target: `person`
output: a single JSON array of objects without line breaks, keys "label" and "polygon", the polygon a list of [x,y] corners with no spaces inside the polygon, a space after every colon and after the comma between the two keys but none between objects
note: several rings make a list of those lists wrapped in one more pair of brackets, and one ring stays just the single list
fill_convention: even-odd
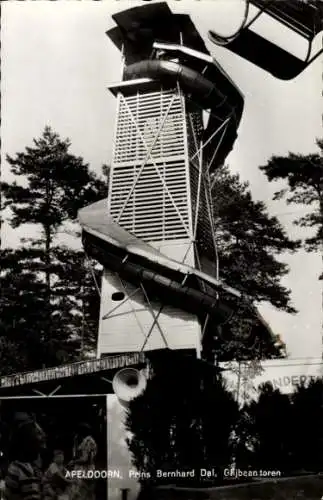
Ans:
[{"label": "person", "polygon": [[[90,471],[94,471],[95,467],[95,460],[97,453],[97,445],[93,437],[91,427],[86,423],[79,424],[75,438],[74,455],[74,459],[69,464],[69,468],[74,470],[81,471],[86,475]],[[69,498],[72,500],[95,500],[95,485],[93,479],[91,479],[84,477],[75,480],[69,491]]]},{"label": "person", "polygon": [[71,484],[71,480],[66,477],[66,469],[64,465],[64,452],[61,450],[55,450],[53,456],[53,460],[46,471],[44,475],[43,484],[43,500],[68,500],[68,496],[67,487]]},{"label": "person", "polygon": [[40,426],[30,417],[26,415],[25,418],[20,418],[12,435],[10,451],[11,458],[5,478],[4,496],[5,500],[42,500],[42,473],[39,463],[41,451],[45,445],[45,434]]}]

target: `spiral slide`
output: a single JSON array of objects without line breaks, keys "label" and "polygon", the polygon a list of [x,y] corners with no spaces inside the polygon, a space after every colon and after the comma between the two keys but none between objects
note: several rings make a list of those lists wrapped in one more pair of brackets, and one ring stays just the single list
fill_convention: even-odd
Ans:
[{"label": "spiral slide", "polygon": [[[199,315],[207,313],[213,316],[220,314],[218,299],[220,292],[236,299],[242,299],[241,293],[211,276],[192,267],[173,260],[161,253],[152,246],[126,231],[116,223],[108,212],[107,200],[103,200],[80,211],[79,219],[83,229],[83,245],[86,252],[100,262],[104,267],[117,273],[125,280],[135,285],[143,283],[156,295],[164,301]],[[225,314],[227,310],[223,301],[221,309]],[[205,289],[207,285],[207,293]]]}]

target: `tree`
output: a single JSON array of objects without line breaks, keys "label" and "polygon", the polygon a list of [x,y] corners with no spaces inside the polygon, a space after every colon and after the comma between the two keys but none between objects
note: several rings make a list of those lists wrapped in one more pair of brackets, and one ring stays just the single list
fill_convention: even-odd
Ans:
[{"label": "tree", "polygon": [[[287,183],[287,187],[278,191],[274,195],[274,200],[286,199],[287,204],[294,204],[308,207],[310,210],[306,215],[299,217],[294,220],[295,225],[312,230],[312,235],[304,238],[303,243],[304,249],[309,252],[320,252],[323,258],[323,168],[323,140],[317,140],[318,152],[313,154],[303,155],[293,153],[289,153],[287,157],[283,157],[273,156],[266,165],[260,167],[267,177],[270,182],[283,181]],[[319,278],[323,279],[323,273]]]},{"label": "tree", "polygon": [[[66,224],[75,222],[78,210],[82,207],[104,197],[106,193],[106,183],[90,171],[82,158],[75,156],[69,152],[71,144],[68,139],[62,139],[47,126],[41,137],[33,140],[33,147],[26,147],[25,151],[17,153],[14,157],[6,156],[11,171],[20,182],[2,182],[1,187],[4,198],[3,209],[10,207],[11,215],[10,224],[14,229],[29,223],[28,230],[34,234],[22,239],[23,246],[16,251],[3,250],[2,253],[5,264],[2,268],[1,280],[7,287],[2,289],[0,308],[9,311],[7,301],[10,295],[11,312],[17,319],[14,327],[8,323],[2,330],[1,335],[13,336],[22,342],[35,342],[35,349],[30,353],[34,358],[28,366],[35,368],[35,363],[42,363],[46,366],[75,359],[75,355],[83,340],[83,347],[88,342],[93,345],[93,328],[84,327],[84,321],[93,320],[94,314],[90,308],[97,312],[99,297],[94,298],[96,291],[89,273],[84,268],[84,253],[79,250],[74,250],[58,241],[60,232],[66,230]],[[15,289],[20,280],[24,280],[24,286]]]},{"label": "tree", "polygon": [[296,312],[290,301],[290,292],[280,282],[281,278],[288,273],[288,266],[278,261],[276,257],[288,251],[293,253],[299,246],[299,242],[290,240],[277,218],[270,216],[264,203],[253,201],[248,182],[241,183],[239,175],[230,173],[228,167],[224,166],[217,171],[213,187],[213,200],[217,243],[219,247],[222,278],[244,292],[255,301],[260,302],[266,301],[278,308],[292,313]]},{"label": "tree", "polygon": [[273,388],[271,384],[267,383],[262,386],[260,390],[259,399],[244,406],[241,411],[240,424],[238,428],[240,439],[239,448],[237,457],[238,465],[242,468],[250,467],[257,470],[261,469],[266,470],[279,470],[285,473],[291,472],[291,464],[292,438],[296,439],[292,426],[293,418],[291,402],[288,395],[281,394],[279,390]]},{"label": "tree", "polygon": [[5,374],[34,368],[34,358],[38,359],[39,351],[35,344],[39,345],[40,327],[44,313],[42,296],[44,289],[44,285],[34,272],[25,268],[23,262],[20,258],[21,252],[8,249],[0,251],[0,266],[1,270],[0,279],[0,302],[1,362],[1,373]]},{"label": "tree", "polygon": [[293,393],[288,395],[282,394],[278,389],[274,390],[270,383],[264,384],[260,390],[259,399],[250,402],[241,409],[237,427],[238,445],[236,450],[237,466],[243,469],[250,467],[254,469],[265,469],[280,470],[283,474],[290,475],[302,472],[321,472],[323,465],[323,433],[321,424],[323,413],[323,385],[322,380],[313,381],[307,386],[301,385],[294,389]]},{"label": "tree", "polygon": [[[245,437],[239,440],[237,434],[244,425],[239,419],[238,407],[231,394],[226,391],[219,376],[202,373],[194,366],[184,368],[181,363],[164,360],[157,369],[144,394],[131,403],[128,420],[128,429],[135,435],[129,445],[134,457],[134,465],[142,472],[150,472],[153,478],[155,469],[209,468],[213,466],[223,468],[230,465],[234,453],[241,457]],[[221,325],[218,340],[214,346],[218,359],[248,359],[256,357],[259,350],[262,357],[273,351],[268,338],[264,339],[250,302],[269,302],[279,309],[292,313],[296,312],[290,301],[290,292],[279,282],[288,272],[288,266],[277,259],[286,251],[293,252],[299,247],[299,242],[291,241],[277,219],[269,215],[263,203],[253,201],[248,184],[241,182],[238,175],[232,175],[227,166],[218,169],[213,179],[213,204],[218,252],[220,265],[220,278],[246,295],[249,300],[240,304],[239,308],[233,303],[234,314],[226,323]],[[250,436],[256,431],[258,438],[253,440],[255,446],[261,440],[261,448],[257,449],[257,456],[261,459],[264,468],[277,468],[277,457],[273,457],[275,451],[282,450],[282,462],[287,453],[279,444],[280,435],[271,442],[264,433],[268,421],[264,422],[266,415],[265,411],[259,414],[246,414],[249,427],[245,432]],[[289,409],[288,398],[276,394],[264,395],[260,404],[264,408]],[[143,411],[145,415],[144,426],[142,419]],[[270,454],[266,458],[265,449]]]},{"label": "tree", "polygon": [[310,472],[321,472],[323,469],[323,431],[322,427],[323,411],[323,383],[321,379],[310,383],[307,387],[303,385],[297,387],[292,396],[292,411],[293,433],[292,447],[293,465],[293,470],[304,470]]},{"label": "tree", "polygon": [[[248,182],[241,182],[239,175],[230,173],[228,166],[223,166],[218,168],[212,180],[213,188],[212,192],[216,233],[215,234],[218,249],[221,279],[246,295],[248,299],[256,303],[266,302],[271,304],[278,309],[294,314],[296,311],[291,302],[289,290],[281,284],[281,280],[289,271],[288,265],[280,261],[279,257],[287,252],[295,252],[299,246],[299,241],[294,241],[290,239],[276,217],[270,216],[263,202],[253,201]],[[222,333],[218,347],[220,351],[220,358],[229,359],[237,358],[242,359],[253,357],[259,352],[262,357],[273,353],[272,346],[268,346],[268,339],[262,342],[255,314],[245,302],[236,308],[231,320],[222,327]]]},{"label": "tree", "polygon": [[288,204],[296,204],[311,207],[311,212],[301,217],[295,219],[294,223],[300,227],[309,228],[316,230],[315,234],[304,239],[304,248],[309,252],[322,250],[323,234],[323,140],[317,140],[317,145],[319,149],[318,153],[307,155],[303,155],[291,153],[286,157],[281,157],[273,156],[265,166],[259,167],[266,175],[270,182],[280,181],[283,180],[287,182],[287,188],[277,191],[274,195],[274,200],[285,199]]},{"label": "tree", "polygon": [[[134,464],[140,472],[150,473],[152,483],[190,484],[192,486],[202,483],[206,485],[207,479],[198,477],[200,468],[220,470],[230,465],[232,452],[231,434],[238,417],[238,406],[230,392],[226,391],[219,375],[214,373],[214,369],[206,368],[195,360],[190,361],[179,355],[165,353],[157,360],[153,360],[153,376],[148,382],[145,392],[130,403],[128,418],[126,424],[133,437],[129,442],[129,447],[134,457]],[[156,478],[156,469],[167,471],[196,469],[195,478]],[[216,478],[208,478],[212,485],[217,482]]]},{"label": "tree", "polygon": [[[13,372],[37,369],[43,366],[50,366],[78,359],[85,354],[88,349],[94,348],[96,344],[100,301],[91,276],[84,265],[84,255],[80,252],[67,252],[64,270],[66,274],[59,282],[53,292],[55,296],[53,305],[49,304],[44,300],[46,289],[41,273],[31,270],[33,261],[29,259],[28,249],[22,250],[5,249],[0,252],[0,264],[2,269],[0,277],[1,290],[0,295],[0,332],[1,344],[4,350],[0,349],[0,356],[7,361],[1,364],[1,374],[7,374]],[[98,280],[100,272],[94,269]],[[75,295],[69,300],[68,293]],[[55,299],[59,293],[59,300]]]}]

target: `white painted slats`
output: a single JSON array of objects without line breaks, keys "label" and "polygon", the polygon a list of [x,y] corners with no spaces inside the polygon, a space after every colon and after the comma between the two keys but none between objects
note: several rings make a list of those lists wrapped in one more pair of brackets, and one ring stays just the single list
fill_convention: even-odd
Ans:
[{"label": "white painted slats", "polygon": [[112,215],[122,227],[146,241],[157,241],[190,237],[190,204],[187,181],[188,177],[187,132],[183,97],[178,90],[174,89],[126,97],[120,95],[118,101],[117,121],[111,173],[110,208]]}]

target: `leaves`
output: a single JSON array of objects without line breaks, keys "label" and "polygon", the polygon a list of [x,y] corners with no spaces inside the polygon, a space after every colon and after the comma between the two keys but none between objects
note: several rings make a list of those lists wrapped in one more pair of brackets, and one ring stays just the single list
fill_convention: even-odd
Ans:
[{"label": "leaves", "polygon": [[[129,446],[134,458],[134,465],[141,471],[150,472],[153,479],[156,479],[155,469],[170,470],[187,470],[213,467],[218,469],[229,466],[231,458],[232,448],[230,436],[238,417],[238,407],[231,394],[225,390],[223,382],[210,371],[204,371],[197,364],[173,361],[170,356],[169,362],[165,357],[164,361],[169,368],[166,372],[163,366],[154,366],[154,376],[148,383],[145,392],[131,403],[126,425],[128,430],[135,435],[130,441]],[[171,478],[176,484],[184,484],[185,480]],[[200,480],[197,473],[195,480],[197,485]],[[193,486],[191,479],[189,486]],[[143,411],[145,416],[143,421]]]},{"label": "leaves", "polygon": [[[219,470],[230,467],[233,462],[242,470],[280,470],[282,475],[292,475],[301,471],[313,472],[322,470],[323,462],[323,432],[321,423],[323,415],[323,382],[319,380],[311,383],[306,387],[302,386],[296,387],[291,395],[283,394],[269,383],[265,384],[260,388],[257,400],[251,400],[239,409],[231,393],[227,391],[220,376],[199,369],[197,364],[189,367],[164,359],[164,367],[155,369],[154,375],[148,382],[145,392],[130,403],[126,425],[133,437],[129,441],[129,447],[133,457],[133,465],[141,472],[149,472],[154,481],[163,482],[155,476],[156,469],[173,470],[212,468]],[[192,487],[201,486],[197,473],[194,483],[190,478],[188,486]],[[171,478],[172,484],[184,486],[185,480],[178,478]],[[219,473],[219,483],[223,482],[223,476]],[[254,369],[260,370],[259,364]],[[202,486],[209,486],[204,481]]]},{"label": "leaves", "polygon": [[253,201],[248,184],[240,182],[239,176],[230,174],[228,167],[222,166],[214,177],[213,200],[217,243],[219,250],[222,279],[229,283],[234,283],[235,287],[257,301],[268,301],[276,307],[291,312],[295,312],[290,302],[290,291],[281,285],[280,281],[282,277],[288,273],[288,266],[277,259],[278,256],[288,252],[295,252],[299,247],[299,242],[290,239],[277,218],[269,215],[264,203]]},{"label": "leaves", "polygon": [[310,212],[304,216],[295,219],[295,224],[301,227],[315,229],[313,236],[304,238],[303,243],[305,250],[310,252],[317,251],[322,249],[323,237],[323,162],[322,154],[323,148],[323,140],[317,140],[316,142],[319,149],[319,153],[307,155],[299,155],[291,153],[286,157],[281,157],[273,156],[266,165],[260,167],[267,177],[270,182],[274,182],[284,180],[288,187],[276,193],[274,199],[285,199],[288,204],[295,204],[309,207]]},{"label": "leaves", "polygon": [[84,206],[103,197],[106,193],[106,184],[92,173],[82,159],[69,153],[70,140],[63,140],[47,126],[42,137],[34,142],[36,148],[27,147],[26,152],[18,153],[13,157],[7,156],[7,161],[11,168],[12,173],[21,178],[23,183],[27,180],[27,186],[18,185],[16,181],[11,184],[1,182],[1,188],[4,198],[4,207],[9,206],[12,212],[12,226],[17,227],[26,223],[39,224],[44,227],[50,227],[52,236],[65,221],[76,219],[78,210]]},{"label": "leaves", "polygon": [[[287,253],[293,253],[299,248],[300,242],[290,239],[283,227],[276,217],[270,216],[264,203],[253,200],[248,182],[241,182],[238,174],[232,174],[226,165],[218,168],[212,179],[213,189],[212,193],[215,222],[215,234],[220,266],[220,278],[233,286],[255,303],[267,302],[278,309],[291,313],[297,313],[290,300],[291,291],[281,284],[281,280],[289,271],[289,267],[279,259]],[[273,348],[273,342],[260,326],[254,311],[247,304],[239,303],[235,300],[232,306],[234,313],[230,319],[221,327],[221,334],[213,347],[218,360],[261,358],[278,355],[278,351]]]},{"label": "leaves", "polygon": [[[11,214],[10,224],[14,229],[28,223],[41,228],[40,235],[24,238],[19,249],[14,250],[6,249],[0,252],[1,273],[0,278],[1,289],[0,302],[0,337],[12,347],[11,352],[18,348],[23,355],[24,369],[34,369],[79,359],[80,355],[95,347],[97,334],[100,302],[90,270],[85,263],[85,254],[62,245],[57,237],[66,224],[75,221],[79,208],[103,197],[106,191],[106,183],[91,172],[82,159],[69,153],[70,141],[62,139],[47,126],[41,138],[33,140],[33,145],[13,157],[7,156],[11,171],[17,177],[14,182],[0,184],[4,197],[4,208],[9,207]],[[17,364],[14,358],[8,365],[10,371],[16,369]],[[92,261],[98,280],[101,272]]]},{"label": "leaves", "polygon": [[[299,471],[315,472],[321,470],[323,463],[323,455],[322,451],[323,435],[321,423],[323,414],[323,384],[320,380],[311,382],[308,387],[298,386],[291,395],[284,395],[278,389],[274,390],[270,383],[262,385],[258,402],[253,401],[246,405],[241,411],[239,426],[240,443],[239,462],[240,467],[250,466],[256,469],[279,470],[287,476]],[[252,453],[245,451],[251,449]]]}]

